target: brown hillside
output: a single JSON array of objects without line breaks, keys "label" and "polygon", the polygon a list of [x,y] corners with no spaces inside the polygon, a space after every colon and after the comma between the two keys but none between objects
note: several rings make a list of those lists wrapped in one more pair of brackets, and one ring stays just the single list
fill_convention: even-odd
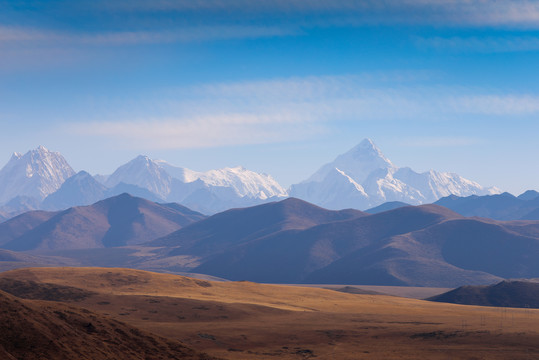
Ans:
[{"label": "brown hillside", "polygon": [[98,360],[113,359],[210,359],[178,343],[161,338],[117,321],[94,313],[87,310],[55,303],[24,300],[0,291],[0,355],[2,359],[18,359],[22,360],[45,359],[49,360],[62,359]]}]

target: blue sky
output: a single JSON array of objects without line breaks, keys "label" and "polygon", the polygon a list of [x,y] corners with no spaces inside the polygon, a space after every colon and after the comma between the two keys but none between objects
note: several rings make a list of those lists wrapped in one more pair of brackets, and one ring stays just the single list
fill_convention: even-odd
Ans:
[{"label": "blue sky", "polygon": [[340,1],[320,0],[241,0],[53,1],[3,1],[0,5],[0,162],[6,162],[13,151],[24,152],[41,144],[61,152],[77,171],[84,169],[94,173],[107,173],[141,153],[197,170],[240,165],[256,171],[269,173],[286,186],[304,179],[322,165],[369,136],[397,166],[409,166],[418,171],[432,169],[455,172],[486,185],[494,185],[516,194],[539,185],[539,140],[539,1],[391,0]]}]

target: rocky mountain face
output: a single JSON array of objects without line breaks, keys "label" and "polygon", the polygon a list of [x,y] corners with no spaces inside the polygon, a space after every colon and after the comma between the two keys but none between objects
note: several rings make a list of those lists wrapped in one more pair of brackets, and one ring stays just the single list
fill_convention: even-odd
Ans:
[{"label": "rocky mountain face", "polygon": [[423,173],[418,173],[407,167],[399,168],[392,163],[370,139],[366,139],[348,152],[337,157],[334,161],[323,166],[309,178],[298,184],[292,185],[288,194],[330,209],[339,209],[351,207],[359,209],[366,209],[374,207],[386,202],[395,201],[402,202],[414,205],[431,203],[442,197],[453,194],[459,196],[494,194],[501,192],[495,188],[485,188],[477,183],[452,173],[441,173],[433,170]]}]

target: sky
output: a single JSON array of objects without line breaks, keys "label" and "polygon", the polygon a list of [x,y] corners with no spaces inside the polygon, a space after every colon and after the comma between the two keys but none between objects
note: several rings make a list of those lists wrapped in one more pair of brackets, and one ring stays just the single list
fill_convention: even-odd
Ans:
[{"label": "sky", "polygon": [[394,164],[420,170],[452,171],[486,186],[493,186],[517,194],[539,186],[539,1],[453,0],[153,0],[56,0],[28,1],[0,1],[0,165],[8,161],[13,152],[25,152],[40,145],[62,153],[74,168],[105,175],[140,154],[199,171],[240,165],[254,171],[270,174],[285,187],[306,179],[321,166],[366,138],[371,138]]}]

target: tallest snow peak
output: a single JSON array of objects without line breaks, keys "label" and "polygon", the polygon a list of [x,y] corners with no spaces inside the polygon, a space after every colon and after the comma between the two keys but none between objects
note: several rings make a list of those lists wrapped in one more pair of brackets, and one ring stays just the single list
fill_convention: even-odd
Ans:
[{"label": "tallest snow peak", "polygon": [[342,155],[351,155],[364,161],[367,158],[377,158],[382,159],[386,163],[391,166],[392,166],[391,162],[389,161],[381,151],[375,144],[371,139],[366,138],[357,145],[349,151]]}]

